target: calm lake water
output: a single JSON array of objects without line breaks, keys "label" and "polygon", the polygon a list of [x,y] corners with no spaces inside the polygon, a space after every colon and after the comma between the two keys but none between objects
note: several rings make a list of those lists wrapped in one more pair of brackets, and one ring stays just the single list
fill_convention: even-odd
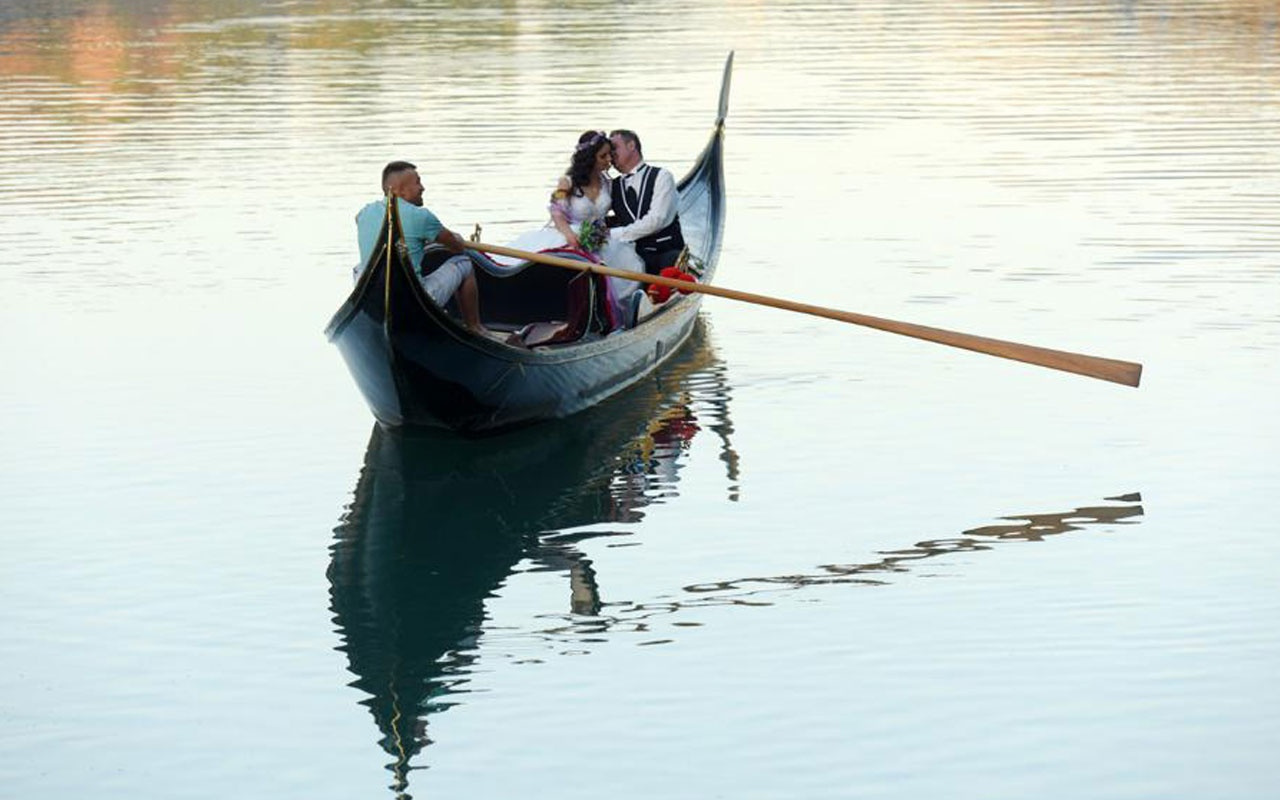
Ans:
[{"label": "calm lake water", "polygon": [[[0,797],[453,798],[1269,798],[1280,785],[1280,586],[1280,9],[1270,0],[1150,2],[557,3],[7,0],[0,7],[0,425]],[[579,418],[480,443],[379,432],[322,328],[350,290],[355,210],[377,195],[381,164],[406,157],[422,167],[429,206],[454,228],[500,242],[542,223],[546,195],[583,128],[636,127],[650,160],[683,173],[711,131],[723,58],[737,52],[726,137],[728,220],[717,280],[725,286],[973,333],[1145,363],[1137,391],[832,322],[708,298],[696,340],[656,377]]]}]

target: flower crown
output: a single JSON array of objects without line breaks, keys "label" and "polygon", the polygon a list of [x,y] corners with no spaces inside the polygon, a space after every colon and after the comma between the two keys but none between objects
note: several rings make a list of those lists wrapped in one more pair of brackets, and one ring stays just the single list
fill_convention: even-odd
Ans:
[{"label": "flower crown", "polygon": [[581,151],[599,146],[601,142],[605,141],[608,138],[603,131],[597,131],[588,139],[578,144],[575,149],[575,153]]}]

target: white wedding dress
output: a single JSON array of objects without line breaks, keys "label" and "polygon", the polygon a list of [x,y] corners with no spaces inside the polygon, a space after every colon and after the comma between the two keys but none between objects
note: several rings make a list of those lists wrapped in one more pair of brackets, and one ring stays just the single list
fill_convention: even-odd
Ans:
[{"label": "white wedding dress", "polygon": [[[602,174],[600,192],[594,201],[585,195],[571,196],[566,204],[559,206],[566,214],[570,225],[576,234],[583,222],[604,218],[612,204],[609,177]],[[616,269],[643,273],[645,268],[632,243],[609,238],[596,255],[603,264]],[[523,234],[507,246],[517,249],[536,252],[566,247],[567,241],[550,220],[546,226]],[[607,280],[611,296],[609,300],[616,314],[616,319],[631,322],[628,310],[632,304],[634,294],[644,287],[640,282],[610,276]],[[524,263],[521,259],[509,257],[494,257],[493,260],[505,266],[513,266]]]}]

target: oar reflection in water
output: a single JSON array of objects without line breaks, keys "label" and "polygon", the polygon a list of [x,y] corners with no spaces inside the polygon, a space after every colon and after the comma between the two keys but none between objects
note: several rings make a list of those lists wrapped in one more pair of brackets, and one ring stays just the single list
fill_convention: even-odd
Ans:
[{"label": "oar reflection in water", "polygon": [[673,499],[684,455],[692,438],[703,430],[719,434],[730,500],[738,495],[737,457],[729,442],[728,396],[721,367],[700,325],[688,345],[653,377],[603,406],[567,421],[550,423],[490,440],[468,441],[440,435],[405,435],[374,428],[350,509],[337,529],[330,562],[331,606],[350,668],[381,733],[380,745],[393,757],[394,791],[405,793],[412,759],[431,741],[426,728],[429,715],[462,702],[484,629],[485,603],[516,570],[563,573],[566,577],[566,608],[574,615],[596,615],[602,606],[594,569],[575,544],[589,537],[627,535],[624,529],[560,534],[567,529],[637,521],[647,505]]},{"label": "oar reflection in water", "polygon": [[[984,526],[962,531],[958,536],[923,540],[903,549],[877,552],[878,558],[861,563],[820,565],[811,572],[721,580],[683,586],[687,597],[673,601],[611,602],[596,619],[587,620],[561,615],[547,615],[559,623],[540,632],[554,642],[575,641],[584,636],[612,632],[633,632],[653,636],[656,620],[690,609],[730,605],[751,606],[770,605],[778,593],[832,585],[885,585],[892,576],[911,572],[925,562],[933,563],[955,553],[985,551],[1004,544],[1034,542],[1069,533],[1136,524],[1144,513],[1139,492],[1104,498],[1108,504],[1083,506],[1064,512],[1021,514],[999,517],[1010,523]],[[654,644],[670,641],[664,638],[647,638],[639,644]]]}]

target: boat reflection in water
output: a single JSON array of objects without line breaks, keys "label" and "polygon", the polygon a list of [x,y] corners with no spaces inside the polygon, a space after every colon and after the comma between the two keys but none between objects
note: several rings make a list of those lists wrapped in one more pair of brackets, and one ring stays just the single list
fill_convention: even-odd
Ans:
[{"label": "boat reflection in water", "polygon": [[350,509],[337,529],[329,571],[332,608],[356,687],[370,695],[365,701],[382,733],[381,746],[393,757],[394,791],[404,793],[412,759],[429,742],[427,716],[454,704],[463,692],[485,616],[484,603],[516,568],[565,573],[570,615],[595,615],[601,608],[590,563],[575,546],[578,541],[622,532],[555,533],[578,526],[639,521],[646,506],[673,498],[682,460],[694,435],[718,435],[730,501],[737,498],[738,460],[729,443],[728,393],[720,364],[700,321],[686,346],[652,377],[609,402],[567,420],[554,421],[492,439],[462,440],[448,434],[391,432],[375,426]]}]

